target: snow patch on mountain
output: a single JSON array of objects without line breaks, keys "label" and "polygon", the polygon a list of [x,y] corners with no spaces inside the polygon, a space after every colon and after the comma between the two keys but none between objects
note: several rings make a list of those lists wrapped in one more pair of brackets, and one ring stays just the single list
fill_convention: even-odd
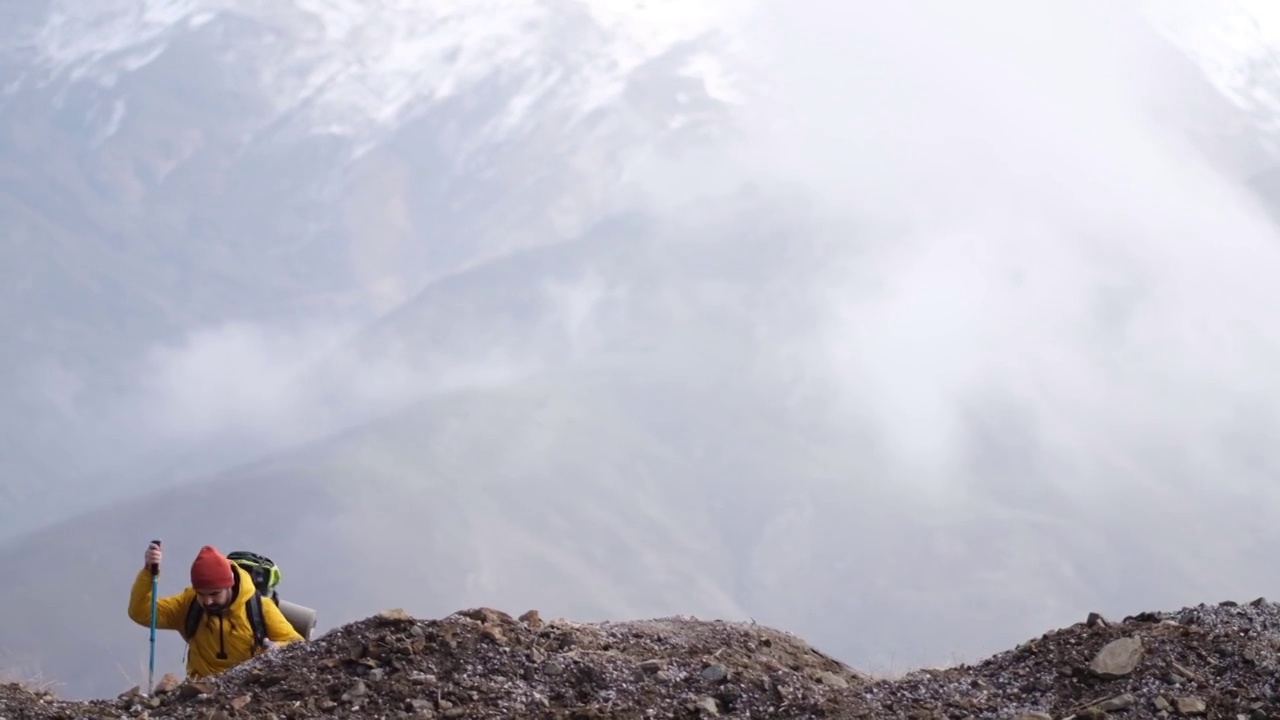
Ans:
[{"label": "snow patch on mountain", "polygon": [[1142,6],[1149,20],[1170,41],[1196,61],[1211,82],[1229,99],[1247,112],[1262,130],[1280,133],[1280,3],[1270,0],[1143,0]]},{"label": "snow patch on mountain", "polygon": [[[50,0],[48,14],[33,26],[15,34],[0,51],[21,58],[22,76],[5,89],[11,94],[25,88],[86,80],[106,89],[160,57],[166,49],[196,33],[206,32],[221,51],[220,63],[245,63],[255,75],[262,97],[275,104],[275,114],[305,134],[330,133],[372,141],[374,136],[399,126],[425,104],[453,97],[493,78],[526,78],[509,102],[500,126],[512,127],[547,94],[571,92],[573,114],[580,117],[618,100],[630,71],[681,43],[726,35],[750,11],[752,0],[629,0],[436,0],[294,0],[265,3],[241,0]],[[702,53],[682,71],[703,80],[722,101],[733,101],[735,81],[720,53]]]},{"label": "snow patch on mountain", "polygon": [[725,56],[738,57],[742,50],[740,29],[758,8],[756,0],[589,0],[585,4],[594,19],[611,35],[618,38],[615,48],[615,58],[623,66],[633,67],[681,43],[710,34],[718,34],[722,54],[700,53],[689,61],[682,69],[687,75],[703,79],[712,97],[723,102],[736,103],[741,101],[741,80]]}]

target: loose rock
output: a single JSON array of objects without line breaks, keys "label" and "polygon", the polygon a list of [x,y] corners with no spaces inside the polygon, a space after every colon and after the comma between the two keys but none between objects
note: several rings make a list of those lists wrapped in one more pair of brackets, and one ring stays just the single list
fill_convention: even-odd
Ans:
[{"label": "loose rock", "polygon": [[1178,697],[1175,702],[1175,706],[1178,712],[1184,715],[1201,715],[1205,713],[1207,709],[1207,704],[1202,698],[1196,697]]},{"label": "loose rock", "polygon": [[440,619],[419,619],[397,609],[342,627],[310,642],[282,648],[212,679],[193,682],[163,677],[150,698],[135,687],[113,699],[75,703],[13,685],[0,686],[0,718],[46,720],[85,718],[196,720],[246,718],[478,718],[598,718],[778,718],[953,720],[1037,720],[1201,717],[1258,720],[1280,716],[1280,660],[1280,612],[1274,604],[1256,601],[1195,606],[1170,613],[1143,612],[1118,622],[1100,622],[1096,617],[1050,632],[976,664],[917,671],[897,680],[871,679],[788,634],[755,624],[674,618],[604,623],[547,622],[528,612],[516,619],[494,608],[471,608]]},{"label": "loose rock", "polygon": [[1131,673],[1142,659],[1143,645],[1141,637],[1132,636],[1118,639],[1109,643],[1100,650],[1090,664],[1090,670],[1099,677],[1107,679],[1114,679],[1122,677]]}]

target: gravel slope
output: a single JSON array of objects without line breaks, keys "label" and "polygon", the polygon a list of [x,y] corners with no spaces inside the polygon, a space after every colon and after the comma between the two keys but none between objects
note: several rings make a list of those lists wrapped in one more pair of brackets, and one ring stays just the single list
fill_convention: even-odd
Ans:
[{"label": "gravel slope", "polygon": [[72,703],[12,686],[0,687],[0,719],[109,718],[193,719],[270,718],[699,718],[1018,718],[1022,719],[1204,717],[1258,720],[1280,716],[1276,658],[1280,643],[1280,607],[1261,598],[1243,606],[1232,602],[1141,614],[1114,623],[1095,615],[972,665],[917,671],[895,680],[871,678],[818,651],[794,636],[760,625],[678,617],[609,623],[545,622],[532,610],[517,618],[489,608],[468,609],[441,619],[415,619],[396,609],[337,629],[309,643],[282,648],[209,682],[183,683],[167,675],[151,699],[133,689],[112,700]]}]

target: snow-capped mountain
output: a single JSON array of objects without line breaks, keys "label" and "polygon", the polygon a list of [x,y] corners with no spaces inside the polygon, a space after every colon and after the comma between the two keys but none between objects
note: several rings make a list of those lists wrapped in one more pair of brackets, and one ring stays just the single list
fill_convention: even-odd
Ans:
[{"label": "snow-capped mountain", "polygon": [[189,332],[234,321],[287,325],[301,318],[332,317],[359,324],[390,310],[432,280],[530,245],[570,238],[621,203],[629,163],[714,139],[727,128],[734,96],[732,24],[745,4],[531,0],[427,3],[404,0],[301,0],[260,4],[246,0],[48,0],[0,8],[0,173],[13,190],[0,206],[0,225],[10,231],[0,256],[4,306],[22,310],[0,316],[0,331],[10,355],[4,378],[14,412],[0,429],[16,451],[0,454],[0,475],[25,479],[4,485],[11,500],[48,481],[78,476],[98,488],[111,468],[137,477],[130,459],[154,453],[137,431],[109,422],[137,392],[156,347],[182,344]]},{"label": "snow-capped mountain", "polygon": [[[294,179],[314,198],[336,201],[363,167],[351,164],[374,150],[409,143],[426,156],[402,158],[411,164],[446,163],[436,177],[493,178],[497,165],[535,161],[526,180],[555,177],[536,190],[543,220],[533,226],[561,238],[578,230],[603,199],[628,158],[719,126],[726,117],[715,110],[734,100],[732,21],[750,8],[742,1],[685,5],[667,0],[632,5],[611,0],[504,0],[500,3],[316,0],[262,4],[239,0],[153,0],[88,3],[52,0],[45,13],[14,20],[0,38],[0,57],[12,78],[3,83],[3,101],[14,110],[40,97],[74,124],[88,151],[105,153],[132,124],[137,141],[158,145],[148,171],[159,190],[217,145],[215,162],[307,162],[311,171]],[[502,251],[519,241],[492,248],[479,241],[465,251],[433,246],[435,274]],[[306,212],[310,233],[341,221]],[[172,106],[176,119],[156,110],[157,103]]]},{"label": "snow-capped mountain", "polygon": [[[2,381],[14,412],[0,417],[0,435],[13,449],[0,455],[0,475],[29,479],[31,488],[52,478],[91,477],[152,451],[131,429],[106,423],[139,388],[155,348],[183,344],[192,331],[243,321],[283,326],[320,315],[361,325],[398,307],[428,283],[523,248],[572,238],[629,203],[627,173],[646,158],[705,144],[734,128],[734,104],[755,88],[740,68],[759,53],[738,34],[762,5],[758,0],[451,0],[431,3],[409,0],[37,0],[0,5],[0,183],[0,223],[8,232],[0,249],[0,307],[0,333],[9,354]],[[1228,67],[1270,56],[1251,49],[1221,62]],[[1253,145],[1231,151],[1252,159]]]},{"label": "snow-capped mountain", "polygon": [[[546,102],[562,99],[570,120],[578,121],[622,99],[630,72],[681,44],[719,34],[743,3],[623,2],[562,0],[422,3],[411,0],[297,0],[268,4],[237,0],[107,0],[91,3],[53,0],[47,13],[12,27],[5,44],[9,54],[25,63],[5,94],[70,81],[90,82],[101,90],[95,130],[100,138],[109,137],[130,109],[128,98],[110,91],[126,76],[160,60],[171,49],[194,44],[213,51],[223,72],[234,73],[248,91],[258,91],[267,103],[248,134],[276,134],[288,137],[329,134],[353,138],[361,152],[442,100],[460,97],[495,78],[519,79],[518,86],[472,141],[496,140],[514,131]],[[687,56],[680,71],[714,86],[723,95],[732,92],[728,69],[717,54],[703,52]]]},{"label": "snow-capped mountain", "polygon": [[1196,62],[1216,88],[1235,104],[1248,112],[1259,127],[1270,133],[1280,132],[1280,5],[1266,0],[1216,0],[1209,2],[1190,0],[1141,0],[1146,15],[1160,32]]}]

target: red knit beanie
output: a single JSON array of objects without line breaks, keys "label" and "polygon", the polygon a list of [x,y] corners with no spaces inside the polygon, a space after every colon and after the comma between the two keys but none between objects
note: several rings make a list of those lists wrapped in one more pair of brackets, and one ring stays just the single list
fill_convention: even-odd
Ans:
[{"label": "red knit beanie", "polygon": [[191,583],[193,588],[199,590],[212,590],[227,589],[234,586],[234,575],[229,560],[214,547],[205,545],[200,550],[191,567]]}]

